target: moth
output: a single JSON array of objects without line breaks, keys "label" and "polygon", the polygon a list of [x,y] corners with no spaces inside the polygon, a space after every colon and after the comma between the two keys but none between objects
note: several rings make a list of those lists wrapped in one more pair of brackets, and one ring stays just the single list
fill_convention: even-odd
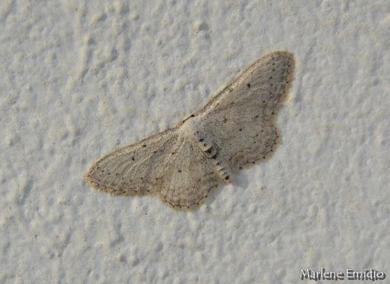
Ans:
[{"label": "moth", "polygon": [[245,167],[266,159],[275,151],[279,136],[275,123],[276,116],[293,80],[294,70],[294,57],[290,52],[278,51],[266,55],[252,64],[212,98],[203,108],[187,117],[175,127],[144,139],[137,143],[120,148],[96,161],[85,175],[86,181],[96,189],[116,195],[142,195],[151,194],[159,196],[161,200],[176,209],[194,209],[199,207],[208,196],[211,190],[224,183],[232,183],[232,176]]}]

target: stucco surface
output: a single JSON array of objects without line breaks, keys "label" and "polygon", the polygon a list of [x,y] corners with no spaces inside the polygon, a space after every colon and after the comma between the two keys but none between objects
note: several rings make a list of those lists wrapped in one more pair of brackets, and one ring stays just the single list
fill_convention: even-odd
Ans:
[{"label": "stucco surface", "polygon": [[[53,1],[3,0],[0,6],[0,283],[315,283],[300,280],[300,269],[307,268],[340,271],[350,268],[358,270],[371,268],[388,273],[385,282],[390,280],[390,193],[390,82],[390,2],[386,0],[370,1],[249,1]],[[235,184],[220,188],[197,212],[178,213],[151,197],[138,198],[116,197],[91,190],[81,178],[94,160],[119,146],[131,143],[174,125],[187,115],[203,106],[214,93],[244,68],[262,55],[274,50],[288,50],[296,56],[296,77],[288,99],[278,117],[283,142],[270,160],[239,173]]]}]

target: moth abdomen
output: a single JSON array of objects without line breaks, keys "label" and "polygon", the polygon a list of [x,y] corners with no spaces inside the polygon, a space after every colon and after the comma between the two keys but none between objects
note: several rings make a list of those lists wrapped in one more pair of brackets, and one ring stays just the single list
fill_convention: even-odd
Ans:
[{"label": "moth abdomen", "polygon": [[218,175],[222,180],[226,182],[230,182],[230,177],[231,175],[230,170],[223,162],[218,159],[216,159],[214,163],[215,165],[215,170]]}]

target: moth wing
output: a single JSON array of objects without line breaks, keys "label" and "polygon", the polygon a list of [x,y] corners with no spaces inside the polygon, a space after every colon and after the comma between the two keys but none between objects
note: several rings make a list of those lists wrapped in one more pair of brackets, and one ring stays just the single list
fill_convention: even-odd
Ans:
[{"label": "moth wing", "polygon": [[157,191],[159,182],[164,174],[164,163],[166,163],[177,142],[177,134],[176,129],[169,129],[167,131],[154,135],[134,144],[123,147],[99,159],[90,169],[85,177],[86,181],[92,185],[97,190],[111,193],[117,195],[140,195]]},{"label": "moth wing", "polygon": [[205,116],[201,123],[206,135],[213,138],[219,149],[218,155],[228,162],[231,169],[239,169],[244,166],[266,158],[272,153],[278,139],[278,134],[274,122],[274,118],[291,85],[294,71],[294,60],[293,55],[287,52],[275,52],[262,57],[243,72],[207,104],[199,114]]},{"label": "moth wing", "polygon": [[201,151],[199,147],[186,140],[183,140],[177,152],[166,166],[166,173],[162,180],[160,195],[162,201],[177,209],[191,209],[199,207],[204,199],[208,196],[209,192],[214,188],[218,186],[218,180],[215,171],[215,167],[210,159],[207,158]]}]

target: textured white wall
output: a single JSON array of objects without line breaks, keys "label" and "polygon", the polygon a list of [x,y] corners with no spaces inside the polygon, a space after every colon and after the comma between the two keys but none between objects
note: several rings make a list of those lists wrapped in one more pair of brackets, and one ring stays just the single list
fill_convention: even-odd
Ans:
[{"label": "textured white wall", "polygon": [[[390,273],[389,205],[390,163],[390,51],[390,2],[386,0],[370,1],[290,1],[188,1],[180,0],[128,1],[49,1],[5,0],[0,2],[0,283],[305,283],[299,280],[301,268],[336,270],[372,268]],[[82,176],[94,160],[118,146],[131,143],[177,123],[186,115],[199,108],[240,70],[265,53],[275,50],[288,50],[296,55],[297,63],[296,79],[290,96],[278,119],[283,142],[271,160],[240,173],[236,185],[222,188],[199,210],[193,213],[177,213],[154,198],[120,198],[93,191],[83,183]]]}]

